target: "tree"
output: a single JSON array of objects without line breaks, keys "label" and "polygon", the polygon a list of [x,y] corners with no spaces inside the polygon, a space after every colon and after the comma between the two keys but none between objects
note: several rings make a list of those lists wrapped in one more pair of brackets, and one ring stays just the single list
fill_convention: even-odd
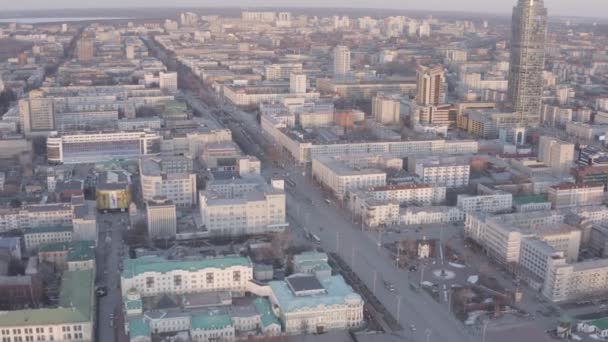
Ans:
[{"label": "tree", "polygon": [[21,200],[17,199],[12,199],[10,202],[11,209],[12,208],[21,208],[22,204]]},{"label": "tree", "polygon": [[46,156],[47,149],[46,142],[46,138],[44,137],[34,137],[32,143],[34,155],[38,157],[42,157]]},{"label": "tree", "polygon": [[6,89],[2,92],[0,92],[0,119],[3,115],[3,114],[7,112],[10,107],[11,103],[16,100],[16,96],[13,91],[9,89]]}]

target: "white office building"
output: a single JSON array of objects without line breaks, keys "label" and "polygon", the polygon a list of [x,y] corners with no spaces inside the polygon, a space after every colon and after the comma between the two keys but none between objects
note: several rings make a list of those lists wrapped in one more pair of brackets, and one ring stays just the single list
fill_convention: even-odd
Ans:
[{"label": "white office building", "polygon": [[179,207],[193,207],[196,203],[196,190],[197,192],[196,174],[192,172],[171,172],[171,170],[163,170],[163,164],[162,157],[155,157],[153,158],[142,158],[140,161],[140,179],[142,192],[142,196],[145,201],[150,201],[157,197],[164,197],[172,202]]},{"label": "white office building", "polygon": [[161,90],[165,90],[168,92],[172,93],[177,92],[178,88],[178,77],[177,72],[170,72],[166,73],[164,72],[160,72],[159,75],[159,86]]},{"label": "white office building", "polygon": [[498,194],[480,195],[474,196],[463,194],[458,195],[456,207],[467,213],[472,212],[499,213],[511,212],[513,204],[512,198],[513,200],[512,194],[508,193],[496,193]]},{"label": "white office building", "polygon": [[467,187],[469,183],[470,169],[468,158],[462,157],[456,157],[442,158],[433,156],[425,158],[421,157],[409,158],[408,165],[408,170],[414,173],[420,178],[423,183],[451,188]]},{"label": "white office building", "polygon": [[376,168],[364,167],[352,167],[343,162],[330,157],[320,157],[314,159],[312,163],[312,172],[315,179],[324,186],[333,192],[335,196],[341,199],[344,198],[348,191],[370,187],[381,186],[386,185],[386,173]]},{"label": "white office building", "polygon": [[281,232],[287,227],[286,216],[286,200],[283,180],[272,180],[270,185],[266,184],[262,179],[249,186],[243,182],[241,187],[221,187],[222,190],[212,188],[199,192],[199,210],[203,227],[213,236],[232,236]]},{"label": "white office building", "polygon": [[166,239],[175,238],[177,226],[176,213],[176,206],[169,199],[158,197],[146,203],[146,213],[148,236],[151,239],[168,238]]}]

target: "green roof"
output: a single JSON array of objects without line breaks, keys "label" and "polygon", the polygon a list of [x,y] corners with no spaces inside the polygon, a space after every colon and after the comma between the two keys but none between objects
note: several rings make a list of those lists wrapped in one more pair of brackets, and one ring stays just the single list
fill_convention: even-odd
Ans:
[{"label": "green roof", "polygon": [[271,306],[268,300],[264,298],[257,298],[253,301],[257,312],[261,314],[261,320],[264,327],[274,324],[280,325],[278,320],[274,313],[271,309]]},{"label": "green roof", "polygon": [[25,233],[25,235],[32,234],[49,233],[64,232],[71,232],[74,230],[70,227],[60,226],[53,226],[51,227],[44,227],[36,228],[29,230]]},{"label": "green roof", "polygon": [[151,334],[151,330],[147,322],[142,318],[135,318],[137,319],[133,319],[129,320],[128,325],[129,334],[131,338],[143,336],[148,336],[148,338]]},{"label": "green roof", "polygon": [[513,197],[513,201],[515,204],[522,205],[534,203],[542,203],[547,202],[547,198],[546,195],[527,195],[525,196],[515,196]]},{"label": "green roof", "polygon": [[592,321],[586,323],[593,326],[595,326],[599,331],[608,330],[608,318],[601,318],[603,319],[599,319]]},{"label": "green roof", "polygon": [[39,252],[58,252],[67,251],[71,242],[59,242],[55,243],[51,243],[42,245],[39,248]]},{"label": "green roof", "polygon": [[211,312],[196,314],[191,317],[191,326],[192,330],[213,330],[222,329],[233,325],[231,317],[229,315]]},{"label": "green roof", "polygon": [[93,241],[75,241],[71,242],[62,242],[46,244],[42,245],[39,249],[40,252],[59,252],[68,251],[68,261],[82,261],[91,260],[95,258],[94,250],[95,246]]},{"label": "green roof", "polygon": [[138,310],[143,308],[142,300],[140,299],[138,300],[127,300],[125,303],[126,309],[129,310]]},{"label": "green roof", "polygon": [[68,256],[68,261],[84,261],[91,260],[95,258],[95,246],[93,241],[76,241],[71,243]]},{"label": "green roof", "polygon": [[167,273],[175,270],[194,271],[210,268],[224,269],[235,266],[245,266],[251,267],[251,263],[248,258],[235,256],[229,256],[225,257],[194,260],[169,260],[165,258],[157,256],[145,256],[135,259],[125,259],[123,262],[124,270],[122,273],[122,278],[132,278],[140,274],[148,272],[154,272]]},{"label": "green roof", "polygon": [[9,311],[0,315],[0,327],[39,325],[45,325],[67,323],[90,322],[92,318],[93,308],[93,290],[94,274],[92,270],[84,270],[80,271],[67,271],[63,274],[59,300],[60,308],[50,308]]}]

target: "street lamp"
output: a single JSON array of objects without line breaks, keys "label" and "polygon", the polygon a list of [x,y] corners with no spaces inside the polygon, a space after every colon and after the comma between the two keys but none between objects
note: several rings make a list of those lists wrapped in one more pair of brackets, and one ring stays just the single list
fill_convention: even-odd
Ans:
[{"label": "street lamp", "polygon": [[429,342],[430,341],[430,337],[432,334],[432,330],[429,328],[428,327],[425,331],[426,338],[426,342]]},{"label": "street lamp", "polygon": [[401,321],[400,320],[401,303],[402,297],[403,296],[399,295],[397,296],[398,300],[397,315],[397,322]]}]

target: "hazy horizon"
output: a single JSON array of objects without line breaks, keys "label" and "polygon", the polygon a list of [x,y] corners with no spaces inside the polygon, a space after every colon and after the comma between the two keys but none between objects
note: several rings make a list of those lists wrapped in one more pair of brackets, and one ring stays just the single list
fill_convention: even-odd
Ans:
[{"label": "hazy horizon", "polygon": [[[225,0],[220,3],[216,1],[205,0],[106,0],[102,2],[98,1],[66,0],[27,0],[20,2],[9,2],[5,0],[0,0],[0,6],[7,11],[46,9],[85,9],[145,7],[239,7],[243,8],[252,7],[293,7],[374,8],[399,9],[406,10],[451,11],[467,12],[509,13],[517,0],[453,0],[448,3],[443,0],[410,1],[406,0],[385,0],[380,7],[378,3],[367,0],[292,0],[287,3],[283,0]],[[545,0],[546,7],[548,7],[550,14],[555,16],[608,17],[608,0],[583,0],[575,1],[553,0]]]}]

